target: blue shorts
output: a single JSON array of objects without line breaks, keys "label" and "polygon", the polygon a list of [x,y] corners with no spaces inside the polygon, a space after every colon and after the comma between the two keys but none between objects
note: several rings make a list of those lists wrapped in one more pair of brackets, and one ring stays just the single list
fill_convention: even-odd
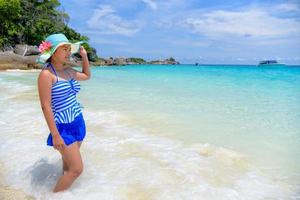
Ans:
[{"label": "blue shorts", "polygon": [[[66,145],[69,145],[75,142],[79,141],[79,142],[84,140],[86,133],[86,128],[84,119],[82,113],[81,113],[70,123],[64,123],[56,124],[57,129],[64,141]],[[52,136],[51,133],[50,133],[47,139],[47,145],[49,146],[53,146]]]}]

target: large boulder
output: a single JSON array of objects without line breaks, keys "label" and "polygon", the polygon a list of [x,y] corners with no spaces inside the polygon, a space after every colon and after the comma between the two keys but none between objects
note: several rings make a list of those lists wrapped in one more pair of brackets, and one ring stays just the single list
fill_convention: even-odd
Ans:
[{"label": "large boulder", "polygon": [[127,58],[115,58],[113,61],[113,65],[126,65],[127,64],[126,59]]},{"label": "large boulder", "polygon": [[3,45],[5,46],[1,48],[0,51],[1,52],[13,52],[14,50],[14,48],[12,46],[8,45]]},{"label": "large boulder", "polygon": [[109,57],[109,58],[105,60],[105,64],[108,65],[113,65],[114,60],[113,57]]},{"label": "large boulder", "polygon": [[0,70],[13,69],[36,69],[41,68],[41,65],[37,64],[35,60],[36,60],[37,56],[23,56],[16,54],[12,52],[1,52],[0,55]]},{"label": "large boulder", "polygon": [[14,52],[16,54],[23,56],[38,55],[40,53],[38,47],[36,46],[31,46],[26,44],[22,45],[24,44],[17,44],[19,45],[15,45]]},{"label": "large boulder", "polygon": [[98,58],[97,61],[93,62],[91,62],[89,63],[93,66],[103,66],[108,65],[106,63],[108,62],[106,60],[102,58]]}]

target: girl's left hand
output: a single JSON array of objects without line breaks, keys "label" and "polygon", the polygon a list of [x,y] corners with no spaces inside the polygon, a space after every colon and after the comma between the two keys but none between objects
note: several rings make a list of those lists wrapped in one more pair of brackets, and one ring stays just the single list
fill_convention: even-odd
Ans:
[{"label": "girl's left hand", "polygon": [[82,46],[80,46],[79,53],[82,58],[86,57],[87,55],[87,53],[84,47]]}]

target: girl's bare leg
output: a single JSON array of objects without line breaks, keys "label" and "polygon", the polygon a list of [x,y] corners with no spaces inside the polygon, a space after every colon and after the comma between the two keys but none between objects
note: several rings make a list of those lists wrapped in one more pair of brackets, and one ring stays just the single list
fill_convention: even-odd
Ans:
[{"label": "girl's bare leg", "polygon": [[83,165],[77,142],[74,143],[66,147],[64,150],[60,151],[62,155],[63,159],[68,167],[68,169],[59,179],[54,189],[53,188],[53,192],[57,192],[65,190],[69,188],[75,180],[75,179],[79,177],[83,170]]},{"label": "girl's bare leg", "polygon": [[[63,174],[67,172],[66,171],[70,170],[69,169],[67,164],[63,157],[62,156],[63,166]],[[82,142],[77,142],[78,147],[80,148]]]},{"label": "girl's bare leg", "polygon": [[63,165],[63,174],[67,173],[65,172],[69,170],[68,166],[67,165],[67,164],[63,158],[62,157]]}]

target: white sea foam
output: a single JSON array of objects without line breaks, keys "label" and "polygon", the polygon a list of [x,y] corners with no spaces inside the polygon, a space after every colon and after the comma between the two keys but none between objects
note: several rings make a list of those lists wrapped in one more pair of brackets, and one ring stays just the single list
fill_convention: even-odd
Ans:
[{"label": "white sea foam", "polygon": [[16,97],[21,96],[29,92],[33,91],[34,87],[34,86],[23,84],[22,84],[17,81],[9,81],[5,80],[7,81],[0,81],[0,89],[1,95],[0,99],[4,99],[2,100],[14,98]]},{"label": "white sea foam", "polygon": [[61,173],[61,162],[59,154],[51,148],[46,146],[46,138],[48,131],[42,115],[37,103],[27,108],[25,102],[25,108],[21,105],[14,105],[14,109],[24,111],[18,114],[12,110],[7,110],[3,113],[8,117],[1,117],[1,122],[6,124],[0,128],[5,133],[2,137],[2,142],[0,146],[0,158],[7,170],[6,178],[8,183],[16,188],[20,188],[39,199],[155,199],[288,199],[292,194],[288,188],[275,182],[249,166],[246,155],[226,149],[207,144],[199,144],[189,145],[175,139],[158,136],[132,128],[121,122],[124,117],[116,112],[105,112],[85,110],[84,114],[88,129],[88,133],[82,148],[82,154],[85,165],[85,170],[81,177],[77,180],[69,191],[59,194],[52,194],[51,190]]}]

